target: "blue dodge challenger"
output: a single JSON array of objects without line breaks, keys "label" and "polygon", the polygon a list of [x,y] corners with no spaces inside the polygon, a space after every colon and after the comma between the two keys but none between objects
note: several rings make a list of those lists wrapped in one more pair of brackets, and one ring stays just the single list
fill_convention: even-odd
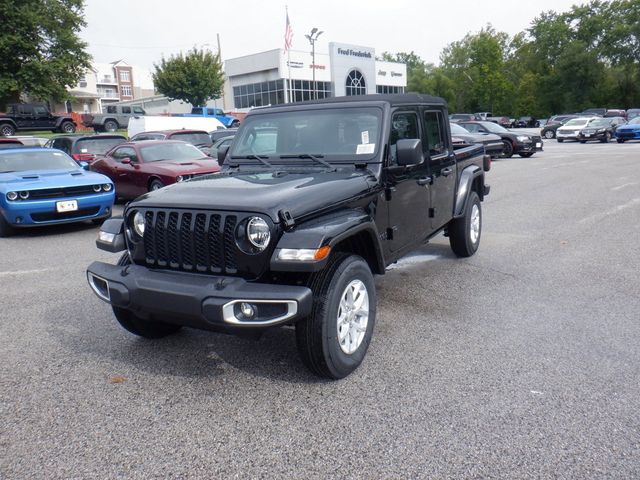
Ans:
[{"label": "blue dodge challenger", "polygon": [[112,209],[115,199],[114,187],[112,181],[104,175],[84,170],[67,154],[58,150],[41,148],[21,148],[17,149],[0,150],[0,237],[8,236],[15,232],[15,227],[26,227],[92,220],[97,223],[111,216]]},{"label": "blue dodge challenger", "polygon": [[640,140],[640,116],[638,116],[629,121],[626,125],[622,125],[617,128],[615,132],[616,139],[618,143],[623,143],[628,140]]}]

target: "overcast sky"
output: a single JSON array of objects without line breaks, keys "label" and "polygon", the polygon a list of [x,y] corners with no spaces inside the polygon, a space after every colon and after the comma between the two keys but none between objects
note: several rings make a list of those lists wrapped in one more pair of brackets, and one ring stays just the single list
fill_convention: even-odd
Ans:
[{"label": "overcast sky", "polygon": [[527,28],[541,12],[552,10],[559,12],[568,11],[573,4],[585,2],[572,0],[482,0],[414,1],[404,0],[325,0],[311,2],[299,0],[179,0],[85,0],[86,28],[82,34],[96,62],[108,62],[123,59],[130,64],[152,69],[154,62],[197,45],[217,50],[216,34],[220,36],[222,59],[226,59],[283,47],[285,26],[285,5],[288,5],[290,21],[294,32],[292,49],[297,50],[311,50],[305,36],[314,26],[324,32],[316,44],[316,51],[326,53],[330,41],[373,47],[378,55],[384,52],[415,52],[424,60],[437,64],[442,48],[491,22],[495,29],[512,35]]}]

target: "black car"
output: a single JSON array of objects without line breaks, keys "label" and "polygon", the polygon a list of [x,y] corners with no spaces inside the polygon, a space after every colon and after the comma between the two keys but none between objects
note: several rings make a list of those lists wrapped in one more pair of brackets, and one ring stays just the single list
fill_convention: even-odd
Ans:
[{"label": "black car", "polygon": [[476,121],[472,122],[460,122],[459,124],[467,130],[473,133],[492,133],[501,137],[504,146],[503,157],[509,158],[516,154],[522,157],[530,157],[537,151],[543,151],[543,142],[540,136],[521,133],[512,132],[499,125],[492,122],[484,121]]},{"label": "black car", "polygon": [[221,138],[232,136],[233,136],[237,133],[238,129],[239,128],[228,128],[224,129],[220,128],[220,129],[209,132],[209,136],[210,136],[212,142],[214,143]]},{"label": "black car", "polygon": [[450,121],[455,123],[463,121],[474,121],[479,119],[475,114],[465,113],[460,113],[456,114],[452,114],[448,116]]},{"label": "black car", "polygon": [[529,116],[523,116],[514,121],[514,128],[537,128],[540,126],[540,122],[533,117]]},{"label": "black car", "polygon": [[552,139],[556,137],[556,132],[558,128],[568,121],[574,118],[579,118],[581,115],[573,114],[564,114],[562,115],[557,115],[550,117],[548,121],[545,125],[541,130],[541,136],[547,139]]},{"label": "black car", "polygon": [[54,148],[63,151],[74,158],[77,162],[84,161],[90,163],[98,156],[103,155],[114,147],[128,140],[122,135],[108,134],[102,135],[69,135],[53,137],[44,146],[48,148]]},{"label": "black car", "polygon": [[623,125],[627,123],[623,117],[604,117],[606,118],[597,119],[590,122],[588,126],[581,130],[578,134],[578,139],[580,143],[585,143],[588,141],[597,140],[603,143],[607,143],[615,136],[615,132],[618,126]]},{"label": "black car", "polygon": [[452,138],[452,144],[456,147],[472,144],[482,144],[485,148],[485,153],[494,158],[500,157],[502,155],[504,147],[501,137],[495,134],[485,133],[471,133],[460,125],[451,121],[450,126]]}]

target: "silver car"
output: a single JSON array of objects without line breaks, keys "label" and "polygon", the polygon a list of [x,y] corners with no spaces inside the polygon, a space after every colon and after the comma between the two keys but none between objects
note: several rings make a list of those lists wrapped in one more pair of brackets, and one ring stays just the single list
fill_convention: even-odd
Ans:
[{"label": "silver car", "polygon": [[601,118],[597,116],[591,116],[587,117],[581,117],[570,120],[556,130],[556,138],[559,143],[561,143],[565,140],[572,140],[577,141],[579,132],[588,125],[594,120]]}]

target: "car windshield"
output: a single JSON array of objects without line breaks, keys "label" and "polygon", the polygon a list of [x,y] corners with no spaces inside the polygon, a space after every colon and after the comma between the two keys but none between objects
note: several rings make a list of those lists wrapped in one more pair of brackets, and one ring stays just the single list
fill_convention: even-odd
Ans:
[{"label": "car windshield", "polygon": [[566,126],[585,126],[591,122],[593,120],[587,119],[583,119],[577,118],[579,119],[573,119],[569,121],[564,124]]},{"label": "car windshield", "polygon": [[629,121],[628,124],[640,124],[640,116],[638,116]]},{"label": "car windshield", "polygon": [[102,155],[117,145],[118,145],[127,141],[124,137],[111,137],[101,138],[98,137],[94,138],[81,139],[77,141],[74,150],[78,153],[86,153]]},{"label": "car windshield", "polygon": [[501,126],[492,122],[483,122],[482,124],[485,128],[487,130],[490,132],[495,133],[503,133],[508,132],[508,130]]},{"label": "car windshield", "polygon": [[78,164],[63,152],[48,150],[28,151],[18,150],[10,152],[6,151],[0,157],[0,173],[25,171],[32,170],[75,170],[79,169]]},{"label": "car windshield", "polygon": [[183,141],[189,143],[193,145],[211,145],[212,142],[210,136],[205,132],[199,133],[193,132],[189,133],[185,132],[186,133],[176,133],[171,135],[171,139]]},{"label": "car windshield", "polygon": [[453,123],[450,124],[451,132],[453,134],[469,134],[470,132],[461,126],[457,124]]},{"label": "car windshield", "polygon": [[258,155],[270,159],[269,161],[285,159],[285,163],[293,162],[297,159],[312,155],[317,158],[324,157],[325,161],[364,162],[372,160],[377,154],[380,148],[382,109],[378,107],[352,107],[332,108],[325,108],[300,111],[278,111],[248,116],[236,136],[231,148],[230,155],[232,159],[254,159]]},{"label": "car windshield", "polygon": [[599,119],[592,121],[589,125],[589,126],[594,127],[604,127],[608,126],[612,123],[612,119],[606,119],[602,118],[604,119]]},{"label": "car windshield", "polygon": [[167,160],[184,161],[203,159],[205,156],[200,150],[191,144],[183,143],[164,143],[145,146],[140,149],[142,161],[146,163],[150,162]]}]

